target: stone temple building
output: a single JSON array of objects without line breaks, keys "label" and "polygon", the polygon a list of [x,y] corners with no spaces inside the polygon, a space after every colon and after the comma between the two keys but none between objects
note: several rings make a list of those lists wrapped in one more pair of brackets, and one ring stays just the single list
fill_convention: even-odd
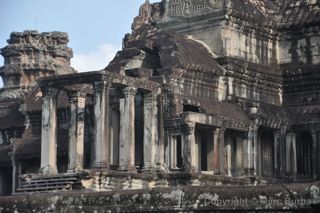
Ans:
[{"label": "stone temple building", "polygon": [[137,189],[191,185],[211,186],[229,184],[254,185],[276,183],[301,182],[311,183],[319,179],[320,175],[320,11],[320,0],[163,0],[152,4],[147,1],[142,6],[132,25],[132,32],[123,38],[123,48],[103,70],[79,73],[69,65],[73,52],[68,46],[68,34],[59,32],[40,33],[36,31],[12,32],[6,46],[0,50],[5,62],[0,71],[4,86],[0,91],[0,195],[56,190],[80,190],[103,191],[126,189]]}]

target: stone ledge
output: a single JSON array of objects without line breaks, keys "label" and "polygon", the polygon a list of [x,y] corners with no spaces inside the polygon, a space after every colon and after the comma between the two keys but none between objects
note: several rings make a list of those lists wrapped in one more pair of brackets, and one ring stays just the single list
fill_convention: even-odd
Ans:
[{"label": "stone ledge", "polygon": [[318,212],[320,202],[319,181],[311,184],[292,184],[265,186],[231,186],[199,187],[193,186],[185,187],[163,188],[139,190],[118,190],[107,192],[88,192],[84,191],[74,192],[46,193],[23,195],[17,195],[9,197],[0,197],[0,208],[2,212],[104,212],[122,212],[151,211],[155,212],[178,211],[210,211],[214,210],[225,211],[235,210],[250,211],[270,210],[280,212],[291,212],[299,210],[305,212]]}]

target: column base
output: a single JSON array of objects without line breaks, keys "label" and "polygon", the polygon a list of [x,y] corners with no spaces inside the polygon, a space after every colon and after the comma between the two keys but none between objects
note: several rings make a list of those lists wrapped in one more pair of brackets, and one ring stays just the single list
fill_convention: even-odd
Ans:
[{"label": "column base", "polygon": [[57,175],[58,173],[57,167],[55,166],[51,166],[47,165],[49,166],[42,167],[39,169],[39,173],[43,175],[50,176]]},{"label": "column base", "polygon": [[218,170],[214,170],[213,173],[215,175],[220,175],[221,174],[220,170],[216,169]]},{"label": "column base", "polygon": [[119,166],[118,170],[117,168],[118,171],[127,172],[137,172],[137,170],[135,166]]},{"label": "column base", "polygon": [[162,164],[157,164],[155,169],[157,173],[158,172],[167,172],[168,170],[166,166]]},{"label": "column base", "polygon": [[82,173],[85,171],[82,169],[68,169],[67,172],[69,174],[75,174]]},{"label": "column base", "polygon": [[107,163],[102,162],[98,162],[93,165],[93,169],[99,170],[97,169],[104,170],[109,170],[110,169],[110,165]]},{"label": "column base", "polygon": [[156,167],[148,166],[147,167],[143,167],[141,171],[144,173],[152,173],[158,170],[157,169]]}]

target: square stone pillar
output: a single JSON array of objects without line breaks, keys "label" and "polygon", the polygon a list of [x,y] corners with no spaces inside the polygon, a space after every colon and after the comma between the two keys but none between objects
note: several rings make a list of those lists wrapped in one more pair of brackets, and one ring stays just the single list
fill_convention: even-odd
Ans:
[{"label": "square stone pillar", "polygon": [[198,151],[196,143],[195,132],[195,123],[193,122],[186,122],[184,138],[184,145],[183,149],[184,161],[184,169],[187,171],[194,172],[198,172]]},{"label": "square stone pillar", "polygon": [[253,137],[254,135],[253,128],[250,128],[248,132],[247,143],[247,167],[249,171],[248,171],[250,176],[251,175],[250,170],[254,168],[253,161]]},{"label": "square stone pillar", "polygon": [[250,150],[249,143],[249,136],[248,132],[244,132],[242,135],[242,168],[246,175],[250,175],[249,158],[249,148]]},{"label": "square stone pillar", "polygon": [[[156,164],[157,169],[155,169],[159,172],[166,172],[168,164],[165,163],[165,151],[166,147],[165,140],[164,126],[164,122],[163,117],[164,119],[163,111],[164,111],[161,104],[159,104],[158,107],[158,139],[157,143],[156,162],[157,166]],[[162,100],[160,95],[159,100],[159,102],[162,103]]]},{"label": "square stone pillar", "polygon": [[219,168],[220,174],[225,175],[226,173],[226,167],[225,150],[225,128],[223,127],[221,128],[219,128],[218,136],[217,141],[218,139],[219,149],[219,159],[220,157],[219,164]]},{"label": "square stone pillar", "polygon": [[85,101],[85,94],[78,92],[74,92],[69,95],[70,111],[70,115],[69,138],[69,157],[68,172],[77,172],[83,170],[84,158],[84,133]]},{"label": "square stone pillar", "polygon": [[279,165],[280,161],[278,153],[279,153],[280,145],[280,131],[276,131],[275,133],[274,131],[274,176],[279,176],[280,172],[278,171],[280,171],[280,167]]},{"label": "square stone pillar", "polygon": [[288,153],[286,153],[286,131],[287,131],[285,127],[284,127],[280,129],[279,146],[280,151],[279,149],[280,154],[279,159],[280,160],[279,165],[280,175],[283,179],[286,175],[286,155],[290,154]]},{"label": "square stone pillar", "polygon": [[313,131],[311,132],[312,136],[312,168],[313,178],[316,179],[317,179],[319,175],[318,173],[319,163],[318,159],[319,159],[318,149],[319,149],[318,145],[319,137],[319,132],[317,131]]},{"label": "square stone pillar", "polygon": [[228,176],[232,176],[232,147],[231,142],[232,144],[232,138],[231,136],[227,136],[226,138],[225,149],[225,161],[226,175]]},{"label": "square stone pillar", "polygon": [[177,169],[177,137],[175,136],[169,135],[170,152],[170,169]]},{"label": "square stone pillar", "polygon": [[259,127],[255,126],[252,131],[253,137],[252,135],[253,151],[253,159],[254,173],[256,174],[253,174],[258,176],[261,175],[261,159],[260,161],[261,155],[261,146],[259,137],[258,132],[258,128]]},{"label": "square stone pillar", "polygon": [[93,159],[93,167],[100,169],[109,169],[110,164],[109,155],[109,149],[110,145],[109,136],[109,112],[110,108],[109,95],[111,84],[110,82],[103,81],[99,82],[95,82],[94,87],[94,136]]},{"label": "square stone pillar", "polygon": [[219,174],[220,172],[220,150],[219,135],[221,131],[221,128],[216,128],[213,132],[213,145],[213,169],[215,174]]},{"label": "square stone pillar", "polygon": [[143,170],[146,171],[151,171],[155,169],[156,167],[156,150],[158,138],[158,119],[157,115],[158,115],[157,101],[156,97],[152,94],[148,93],[150,94],[145,94],[144,99],[144,150],[143,148],[144,156],[144,163]]},{"label": "square stone pillar", "polygon": [[287,173],[291,174],[294,181],[296,180],[297,174],[297,165],[296,146],[296,134],[291,132],[286,135],[286,154],[287,152],[286,159],[286,169]]},{"label": "square stone pillar", "polygon": [[127,87],[123,90],[125,98],[120,99],[120,135],[119,170],[130,171],[136,171],[135,164],[135,96],[138,89],[131,87]]},{"label": "square stone pillar", "polygon": [[57,98],[58,90],[54,88],[46,88],[41,90],[43,94],[42,113],[42,119],[41,142],[41,161],[40,172],[45,175],[55,175],[58,173],[57,168],[57,117],[56,113],[57,109]]}]

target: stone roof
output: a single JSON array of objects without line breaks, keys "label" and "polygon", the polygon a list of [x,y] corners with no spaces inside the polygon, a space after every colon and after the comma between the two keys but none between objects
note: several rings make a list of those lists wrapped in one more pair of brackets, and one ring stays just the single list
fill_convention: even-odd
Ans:
[{"label": "stone roof", "polygon": [[292,26],[302,26],[319,23],[320,21],[320,1],[318,0],[289,0],[285,1],[281,1],[280,4],[280,13],[282,16],[281,23],[289,27]]},{"label": "stone roof", "polygon": [[171,32],[160,32],[150,36],[151,44],[150,48],[159,50],[161,62],[162,67],[169,67],[176,66],[185,68],[189,68],[193,67],[206,72],[221,70],[220,66],[218,64],[214,59],[211,53],[201,44],[183,35]]},{"label": "stone roof", "polygon": [[[150,52],[157,55],[160,60],[159,64],[153,63],[154,67],[148,66],[145,68],[158,69],[176,67],[191,69],[205,72],[218,73],[222,73],[222,69],[216,61],[213,56],[205,46],[198,42],[193,40],[186,36],[172,32],[164,31],[160,31],[158,32],[150,32],[150,34],[146,35],[144,39],[140,38],[140,39],[127,42],[125,48],[121,51],[119,51],[115,57],[106,68],[107,70],[120,72],[121,69],[130,67],[127,65],[133,60],[144,60]],[[142,66],[147,65],[142,62]]]},{"label": "stone roof", "polygon": [[[15,154],[20,158],[29,158],[40,157],[41,149],[41,137],[39,136],[33,135],[31,129],[27,129],[24,133],[22,137],[23,138],[15,139],[15,147],[16,149]],[[58,156],[63,156],[67,155],[68,149],[68,131],[60,131],[57,135],[57,152]]]},{"label": "stone roof", "polygon": [[297,125],[303,125],[320,124],[319,118],[320,116],[320,106],[315,104],[311,105],[304,105],[303,107],[299,106],[292,106],[287,108],[288,113],[290,113],[290,117],[291,117],[294,124]]},{"label": "stone roof", "polygon": [[[39,87],[34,87],[34,88],[31,92],[26,95],[25,102],[25,108],[28,113],[37,112],[41,112],[42,108],[42,93]],[[58,107],[61,108],[68,108],[69,106],[69,102],[67,94],[64,92],[60,92],[57,99],[58,101]]]},{"label": "stone roof", "polygon": [[20,111],[20,105],[19,100],[16,100],[9,99],[5,100],[0,100],[0,129],[4,129],[18,127],[23,127],[24,125],[24,116]]},{"label": "stone roof", "polygon": [[230,15],[238,17],[244,19],[248,21],[252,21],[257,24],[259,24],[270,25],[275,26],[277,22],[276,20],[276,16],[275,16],[277,9],[272,1],[268,0],[230,0],[228,5],[227,6],[230,10],[231,14]]},{"label": "stone roof", "polygon": [[11,146],[12,145],[5,143],[7,144],[0,144],[0,166],[2,162],[3,163],[4,163],[8,165],[8,163],[6,163],[10,161],[9,151],[10,152],[12,151]]}]

